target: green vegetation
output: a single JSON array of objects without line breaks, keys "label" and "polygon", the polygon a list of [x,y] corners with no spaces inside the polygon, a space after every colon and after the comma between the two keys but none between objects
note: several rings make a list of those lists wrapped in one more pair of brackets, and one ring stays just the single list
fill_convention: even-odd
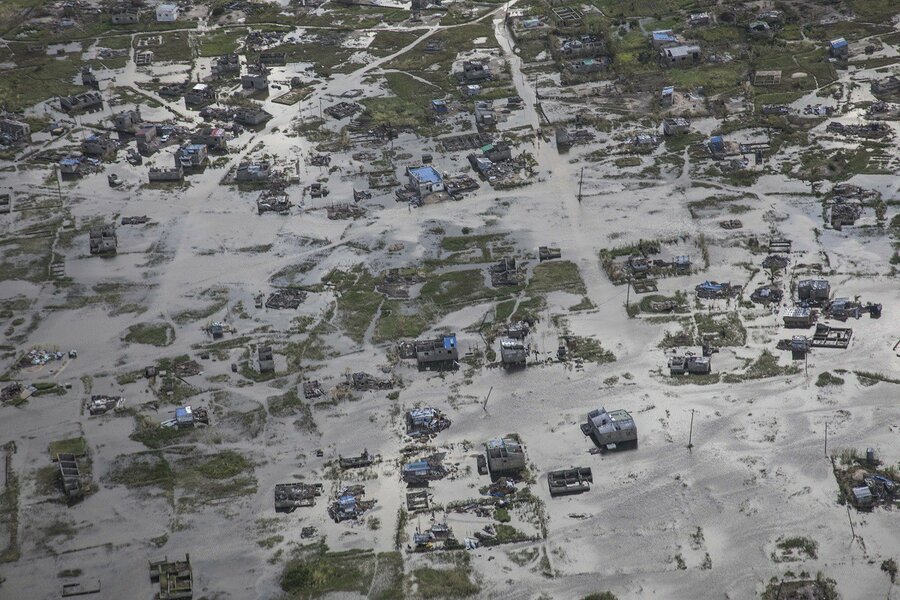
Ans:
[{"label": "green vegetation", "polygon": [[247,33],[246,29],[220,29],[212,33],[208,33],[199,38],[199,55],[203,57],[214,57],[222,55],[234,53],[237,49],[240,42]]},{"label": "green vegetation", "polygon": [[365,106],[373,124],[389,124],[395,127],[409,127],[418,129],[427,128],[433,124],[433,118],[429,100],[436,97],[443,97],[444,93],[440,88],[432,84],[425,83],[405,73],[389,72],[384,75],[384,79],[387,86],[394,96],[365,98],[360,102]]},{"label": "green vegetation", "polygon": [[174,342],[175,334],[173,327],[167,323],[163,322],[156,323],[141,323],[130,326],[127,331],[123,341],[130,343],[147,344],[161,347],[170,345]]},{"label": "green vegetation", "polygon": [[300,397],[296,390],[292,390],[282,395],[269,397],[267,401],[269,413],[275,417],[298,416],[294,423],[299,429],[311,432],[317,431],[317,427],[310,408]]},{"label": "green vegetation", "polygon": [[163,427],[145,415],[136,413],[135,418],[135,430],[129,437],[133,440],[142,443],[147,447],[153,449],[159,449],[168,446],[185,437],[189,436],[192,430],[176,427]]},{"label": "green vegetation", "polygon": [[568,342],[571,358],[581,359],[587,362],[593,362],[599,364],[613,362],[617,359],[612,352],[603,348],[601,342],[593,338],[572,336]]},{"label": "green vegetation", "polygon": [[87,454],[88,448],[84,437],[78,437],[54,441],[50,443],[48,449],[51,458],[55,460],[57,454],[72,454],[76,456],[83,456]]},{"label": "green vegetation", "polygon": [[772,555],[773,561],[777,562],[801,560],[805,557],[809,559],[816,559],[818,543],[810,538],[797,536],[799,537],[781,538],[776,542],[776,550]]},{"label": "green vegetation", "polygon": [[612,593],[608,591],[603,591],[605,592],[593,593],[581,599],[583,600],[618,600],[618,597]]},{"label": "green vegetation", "polygon": [[473,596],[479,593],[480,587],[471,577],[470,559],[468,554],[451,552],[452,567],[447,568],[420,567],[411,572],[411,582],[415,586],[416,596],[424,599],[445,598],[463,598]]},{"label": "green vegetation", "polygon": [[800,579],[790,571],[785,574],[783,578],[773,577],[769,582],[761,596],[761,600],[778,600],[802,598],[814,598],[818,600],[840,600],[841,596],[837,591],[836,582],[832,579],[825,577],[821,572],[817,573],[814,580],[808,579],[806,574],[802,573]]},{"label": "green vegetation", "polygon": [[815,385],[818,387],[824,387],[838,385],[842,385],[846,382],[842,377],[836,376],[826,371],[819,374]]},{"label": "green vegetation", "polygon": [[698,337],[701,341],[709,337],[715,346],[723,347],[728,346],[742,346],[746,344],[746,332],[739,315],[735,312],[714,314],[705,314],[699,313],[694,315]]},{"label": "green vegetation", "polygon": [[738,383],[743,381],[784,376],[796,374],[800,372],[800,368],[792,364],[781,367],[778,363],[778,358],[768,350],[764,350],[758,359],[752,363],[746,371],[742,374],[727,374],[723,376],[722,381],[726,383]]},{"label": "green vegetation", "polygon": [[542,263],[534,267],[533,275],[527,286],[527,292],[531,294],[544,294],[556,291],[563,291],[584,296],[587,291],[577,265],[571,261],[555,260]]},{"label": "green vegetation", "polygon": [[402,589],[402,559],[396,551],[377,555],[371,550],[353,550],[342,552],[330,552],[323,542],[295,549],[293,558],[286,563],[280,579],[281,589],[287,593],[289,598],[317,598],[333,592],[355,592],[365,596],[371,588],[377,590],[377,598],[391,598],[394,593]]},{"label": "green vegetation", "polygon": [[874,385],[880,382],[897,384],[900,385],[900,379],[890,377],[881,373],[862,371],[853,371],[859,380],[860,383],[865,386],[869,386]]},{"label": "green vegetation", "polygon": [[192,50],[190,45],[188,32],[174,32],[172,33],[167,33],[136,37],[135,40],[135,47],[137,47],[137,39],[146,39],[150,40],[147,46],[140,48],[154,51],[154,62],[162,62],[166,61],[181,62],[190,62],[192,58]]},{"label": "green vegetation", "polygon": [[110,483],[117,485],[123,485],[130,488],[136,488],[150,486],[156,486],[166,490],[174,489],[174,474],[169,463],[160,452],[151,452],[120,458],[109,474],[108,479]]},{"label": "green vegetation", "polygon": [[350,271],[333,270],[323,278],[323,283],[333,286],[337,299],[337,318],[340,325],[348,337],[360,343],[364,340],[365,335],[383,300],[383,296],[375,291],[375,279],[370,272],[361,265],[357,265]]}]

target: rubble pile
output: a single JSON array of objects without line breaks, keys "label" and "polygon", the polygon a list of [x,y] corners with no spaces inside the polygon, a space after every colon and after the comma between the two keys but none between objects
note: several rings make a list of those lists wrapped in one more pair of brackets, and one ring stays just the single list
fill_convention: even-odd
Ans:
[{"label": "rubble pile", "polygon": [[283,288],[275,291],[269,296],[265,303],[265,307],[271,309],[296,309],[306,300],[307,292],[293,288]]}]

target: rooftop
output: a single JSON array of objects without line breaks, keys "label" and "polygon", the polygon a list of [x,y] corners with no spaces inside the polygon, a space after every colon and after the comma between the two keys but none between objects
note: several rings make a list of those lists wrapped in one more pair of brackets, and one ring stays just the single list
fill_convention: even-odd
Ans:
[{"label": "rooftop", "polygon": [[409,174],[419,183],[438,183],[443,180],[440,175],[433,167],[427,166],[420,166],[422,167],[410,168],[408,170]]}]

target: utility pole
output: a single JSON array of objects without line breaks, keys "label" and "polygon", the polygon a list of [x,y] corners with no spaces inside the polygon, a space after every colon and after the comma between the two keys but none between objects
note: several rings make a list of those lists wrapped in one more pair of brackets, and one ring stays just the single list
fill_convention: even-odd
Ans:
[{"label": "utility pole", "polygon": [[486,407],[488,400],[493,388],[493,386],[491,386],[488,393],[485,398],[483,405],[483,411],[487,412],[486,411]]},{"label": "utility pole", "polygon": [[579,187],[578,196],[578,202],[581,203],[582,201],[582,193],[583,179],[584,167],[582,167],[580,173]]},{"label": "utility pole", "polygon": [[848,518],[850,525],[852,536],[852,540],[855,540],[855,531],[852,520],[849,503],[846,506],[847,510]]},{"label": "utility pole", "polygon": [[689,434],[689,442],[687,446],[688,449],[691,450],[693,446],[692,441],[692,428],[695,410],[696,409],[691,409],[691,416]]},{"label": "utility pole", "polygon": [[824,453],[826,457],[828,456],[827,449],[827,437],[828,427],[828,423],[826,420],[825,424],[824,435]]},{"label": "utility pole", "polygon": [[631,279],[630,274],[626,282],[626,300],[625,304],[626,310],[627,311],[630,301],[630,297]]}]

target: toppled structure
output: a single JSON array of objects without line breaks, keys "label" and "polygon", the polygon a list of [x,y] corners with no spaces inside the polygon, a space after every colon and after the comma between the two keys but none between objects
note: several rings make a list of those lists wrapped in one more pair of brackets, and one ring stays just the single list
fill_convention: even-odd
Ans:
[{"label": "toppled structure", "polygon": [[389,390],[395,388],[395,381],[392,379],[384,379],[376,377],[364,372],[355,372],[347,376],[347,383],[355,390],[361,391],[376,390]]},{"label": "toppled structure", "polygon": [[792,328],[807,328],[813,325],[816,321],[818,314],[807,306],[796,306],[794,307],[787,307],[782,310],[781,317],[785,327]]},{"label": "toppled structure", "polygon": [[851,317],[858,319],[865,313],[869,313],[871,318],[880,318],[882,310],[882,305],[869,302],[864,305],[861,302],[847,298],[835,298],[825,307],[825,313],[828,317],[843,321]]},{"label": "toppled structure", "polygon": [[414,485],[426,485],[430,481],[438,480],[443,478],[449,474],[448,469],[442,465],[444,454],[440,454],[425,458],[403,465],[401,472],[401,477],[407,484]]},{"label": "toppled structure", "polygon": [[848,347],[852,336],[852,329],[848,328],[838,328],[832,327],[822,324],[817,324],[816,329],[810,342],[810,347],[821,348],[838,348],[843,349]]},{"label": "toppled structure", "polygon": [[433,523],[429,529],[424,531],[417,530],[412,537],[412,550],[415,552],[425,552],[435,549],[437,543],[442,542],[445,549],[460,548],[459,542],[453,536],[452,530],[446,522],[443,523]]},{"label": "toppled structure", "polygon": [[265,307],[271,309],[297,309],[307,296],[306,292],[295,288],[283,288],[275,291],[268,297],[265,303]]},{"label": "toppled structure", "polygon": [[296,482],[294,483],[288,483],[276,484],[274,492],[274,502],[276,512],[290,512],[299,507],[311,507],[315,505],[316,498],[322,494],[324,489],[322,484],[308,484]]},{"label": "toppled structure", "polygon": [[365,488],[361,485],[355,485],[342,488],[338,493],[335,500],[331,504],[328,509],[329,516],[336,522],[340,522],[346,520],[356,520],[367,511],[374,507],[376,500],[364,500]]},{"label": "toppled structure", "polygon": [[150,579],[152,583],[159,583],[158,600],[190,600],[193,596],[193,587],[192,570],[189,553],[185,555],[185,561],[177,561],[169,562],[167,557],[162,560],[149,563]]},{"label": "toppled structure", "polygon": [[543,262],[547,260],[561,259],[561,252],[560,248],[552,246],[540,246],[539,249],[539,262]]},{"label": "toppled structure", "polygon": [[283,215],[288,215],[291,205],[289,196],[286,192],[283,185],[274,185],[270,188],[262,191],[257,200],[257,206],[258,214],[262,215],[267,212],[274,212]]},{"label": "toppled structure", "polygon": [[366,448],[364,450],[360,455],[347,457],[339,456],[339,466],[345,470],[356,468],[365,468],[375,463],[375,456],[369,453]]},{"label": "toppled structure", "polygon": [[68,503],[72,504],[81,500],[84,496],[84,492],[81,482],[81,475],[76,456],[70,453],[60,453],[56,455],[56,459],[65,495]]},{"label": "toppled structure", "polygon": [[500,347],[501,363],[505,368],[520,367],[525,367],[527,362],[528,348],[523,339],[519,338],[505,337],[500,339]]},{"label": "toppled structure", "polygon": [[406,434],[411,437],[436,434],[450,427],[451,422],[440,410],[430,407],[423,407],[410,410],[406,413]]},{"label": "toppled structure", "polygon": [[69,96],[59,98],[60,106],[63,111],[70,113],[102,108],[103,102],[101,94],[95,91],[91,91]]},{"label": "toppled structure", "polygon": [[325,393],[318,380],[303,381],[303,388],[304,398],[308,400],[323,397]]},{"label": "toppled structure", "polygon": [[104,225],[90,230],[89,237],[89,246],[91,254],[115,254],[117,247],[117,238],[114,225]]},{"label": "toppled structure", "polygon": [[524,279],[524,273],[520,272],[517,266],[517,262],[515,258],[504,258],[489,268],[491,279],[492,287],[511,286],[520,285]]},{"label": "toppled structure", "polygon": [[493,476],[500,474],[522,471],[526,466],[526,461],[524,447],[517,439],[509,438],[500,438],[488,441],[485,445],[485,454],[489,473]]},{"label": "toppled structure", "polygon": [[829,300],[831,289],[828,280],[818,280],[808,279],[799,281],[797,287],[797,292],[798,300],[810,306],[819,306]]},{"label": "toppled structure", "polygon": [[581,493],[589,490],[593,481],[591,468],[587,467],[583,467],[549,472],[547,477],[550,494],[554,496],[568,494]]},{"label": "toppled structure", "polygon": [[269,373],[275,371],[275,367],[272,349],[270,345],[261,345],[258,349],[258,357],[259,373]]},{"label": "toppled structure", "polygon": [[615,410],[609,413],[603,406],[588,413],[586,423],[581,424],[581,431],[586,435],[592,437],[597,445],[608,450],[615,450],[618,444],[633,443],[637,448],[638,440],[637,427],[631,415],[625,410]]},{"label": "toppled structure", "polygon": [[455,333],[449,333],[430,340],[420,340],[410,343],[401,343],[398,347],[400,358],[415,358],[419,370],[439,369],[437,370],[457,369],[459,365],[459,352]]},{"label": "toppled structure", "polygon": [[695,286],[695,292],[699,298],[710,299],[719,299],[737,296],[741,290],[741,286],[732,286],[730,282],[722,283],[711,281],[706,281]]},{"label": "toppled structure", "polygon": [[759,287],[751,294],[750,298],[752,302],[765,305],[780,303],[783,297],[783,292],[779,287],[765,285]]},{"label": "toppled structure", "polygon": [[668,367],[671,375],[678,375],[691,374],[703,375],[711,373],[711,362],[710,357],[704,356],[697,356],[690,352],[683,355],[677,355],[670,358],[668,362]]},{"label": "toppled structure", "polygon": [[111,410],[118,412],[124,409],[124,398],[120,396],[92,395],[89,401],[86,403],[89,411],[89,414],[93,416],[103,414]]}]

